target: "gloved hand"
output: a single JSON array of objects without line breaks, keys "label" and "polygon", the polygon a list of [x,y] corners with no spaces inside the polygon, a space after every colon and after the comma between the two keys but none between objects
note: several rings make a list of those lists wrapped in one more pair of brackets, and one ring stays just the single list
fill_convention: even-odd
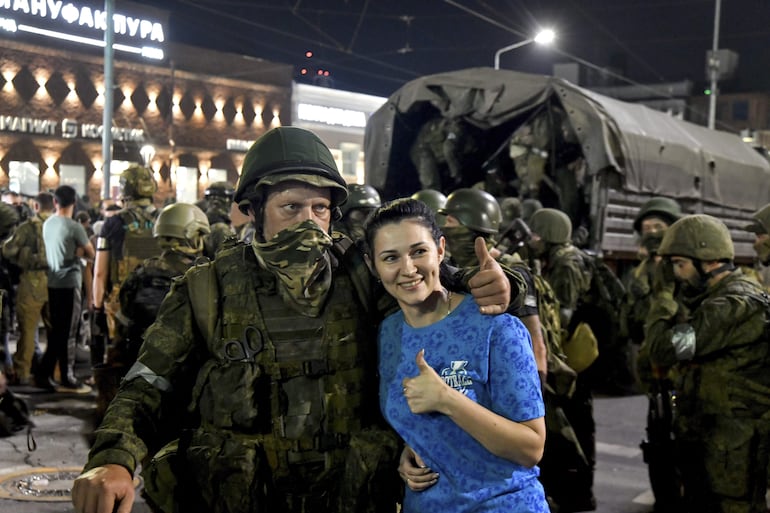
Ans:
[{"label": "gloved hand", "polygon": [[107,316],[103,307],[98,308],[94,307],[91,318],[91,329],[92,337],[105,337],[108,332]]},{"label": "gloved hand", "polygon": [[665,295],[673,298],[676,285],[676,280],[672,262],[667,258],[662,258],[656,265],[653,277],[652,290],[655,295]]}]

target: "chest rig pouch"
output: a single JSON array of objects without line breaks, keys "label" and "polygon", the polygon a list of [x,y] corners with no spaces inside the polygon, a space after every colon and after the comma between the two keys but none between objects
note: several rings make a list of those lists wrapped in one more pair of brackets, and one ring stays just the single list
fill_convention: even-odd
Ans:
[{"label": "chest rig pouch", "polygon": [[200,328],[206,338],[210,357],[199,373],[193,393],[193,408],[200,412],[202,428],[217,432],[227,432],[249,444],[256,443],[265,456],[274,478],[303,476],[302,467],[323,471],[338,467],[343,462],[351,433],[361,430],[366,417],[362,409],[373,407],[363,403],[362,397],[374,397],[364,391],[376,389],[376,350],[369,324],[361,321],[366,314],[356,296],[356,291],[349,274],[336,270],[333,284],[319,317],[307,317],[288,307],[277,293],[274,276],[259,268],[249,246],[239,246],[220,255],[215,263],[210,265],[207,280],[208,295],[216,293],[216,302],[207,301],[218,313],[201,324],[195,302],[202,302],[190,279],[190,293]]}]

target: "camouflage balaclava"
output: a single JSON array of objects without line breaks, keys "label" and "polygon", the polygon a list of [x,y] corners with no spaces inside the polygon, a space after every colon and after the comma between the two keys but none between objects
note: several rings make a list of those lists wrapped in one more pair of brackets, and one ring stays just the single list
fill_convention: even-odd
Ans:
[{"label": "camouflage balaclava", "polygon": [[252,242],[255,255],[262,265],[277,277],[277,287],[282,299],[299,313],[315,318],[320,312],[322,304],[331,285],[332,272],[329,251],[333,242],[331,236],[324,231],[313,220],[307,220],[276,233],[269,241],[261,242],[255,237]]},{"label": "camouflage balaclava", "polygon": [[476,233],[464,225],[450,227],[444,226],[441,230],[447,242],[447,248],[452,258],[457,265],[461,267],[467,267],[478,264],[478,260],[475,254],[475,243]]}]

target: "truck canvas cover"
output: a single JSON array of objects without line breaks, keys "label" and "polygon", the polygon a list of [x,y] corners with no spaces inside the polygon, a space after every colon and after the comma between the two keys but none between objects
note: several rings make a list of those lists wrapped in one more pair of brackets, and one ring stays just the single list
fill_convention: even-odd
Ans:
[{"label": "truck canvas cover", "polygon": [[[753,211],[770,202],[770,164],[766,158],[734,134],[705,128],[644,106],[620,101],[574,85],[560,78],[487,68],[474,68],[422,77],[408,83],[392,94],[384,105],[372,115],[367,125],[365,141],[366,181],[380,190],[387,199],[413,193],[421,187],[409,150],[426,120],[437,117],[462,120],[474,135],[479,156],[466,162],[467,182],[456,186],[469,186],[484,179],[493,168],[494,155],[506,153],[513,135],[519,128],[546,112],[555,112],[562,121],[562,131],[568,130],[585,163],[581,186],[586,209],[593,248],[602,251],[633,251],[634,243],[630,223],[639,206],[651,196],[662,195],[678,199],[687,212],[704,212],[723,218],[734,231],[737,253],[751,254],[750,235],[735,233]],[[563,141],[552,127],[550,152],[556,156]],[[581,224],[575,209],[563,208],[573,219],[573,224]],[[545,206],[561,207],[543,200]]]}]

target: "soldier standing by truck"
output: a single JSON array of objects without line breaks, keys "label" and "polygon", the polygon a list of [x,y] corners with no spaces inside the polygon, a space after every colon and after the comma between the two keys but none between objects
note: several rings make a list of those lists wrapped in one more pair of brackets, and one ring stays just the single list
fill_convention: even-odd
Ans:
[{"label": "soldier standing by truck", "polygon": [[657,274],[664,278],[656,281],[644,345],[654,366],[674,369],[676,396],[674,427],[677,463],[681,472],[684,494],[683,512],[757,512],[766,510],[767,470],[770,451],[770,374],[767,369],[770,364],[770,299],[757,282],[747,276],[734,265],[734,246],[727,226],[716,218],[706,215],[691,215],[682,218],[667,229],[658,251],[664,260],[657,265]]}]

